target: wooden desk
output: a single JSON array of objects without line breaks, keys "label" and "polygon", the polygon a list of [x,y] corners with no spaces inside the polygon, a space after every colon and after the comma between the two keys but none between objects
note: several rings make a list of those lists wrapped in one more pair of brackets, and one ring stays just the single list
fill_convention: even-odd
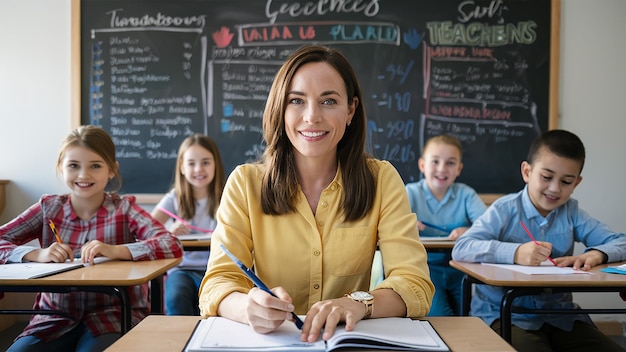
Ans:
[{"label": "wooden desk", "polygon": [[[168,316],[150,315],[106,350],[108,352],[121,352],[142,350],[155,352],[176,351],[182,351],[187,341],[191,335],[199,317],[185,316]],[[486,352],[493,351],[516,351],[477,317],[429,317],[424,319],[429,320],[435,329],[452,351]]]},{"label": "wooden desk", "polygon": [[500,316],[502,329],[501,334],[506,341],[511,341],[511,322],[513,312],[520,313],[551,314],[567,314],[586,313],[591,314],[626,313],[626,309],[584,309],[568,310],[540,309],[534,310],[517,308],[513,309],[513,301],[518,297],[530,295],[571,292],[618,292],[626,289],[626,275],[612,274],[600,272],[603,267],[620,265],[626,262],[605,264],[591,268],[592,275],[575,274],[555,275],[531,275],[492,266],[487,266],[476,263],[459,262],[452,260],[450,266],[459,270],[466,274],[463,281],[462,306],[462,315],[469,315],[471,299],[471,292],[472,284],[483,284],[501,287],[507,289],[501,301]]},{"label": "wooden desk", "polygon": [[[162,278],[164,273],[181,262],[182,258],[139,261],[110,261],[87,267],[77,269],[37,279],[0,279],[0,292],[49,292],[66,293],[79,291],[90,292],[99,292],[117,296],[120,300],[122,308],[121,325],[123,334],[130,330],[132,325],[131,304],[128,292],[125,288],[150,282],[151,308],[153,313],[161,313],[163,305],[163,283]],[[17,310],[0,310],[0,314],[42,314],[51,313],[51,311]]]},{"label": "wooden desk", "polygon": [[505,194],[479,194],[479,196],[486,206],[490,206],[493,202],[504,195]]},{"label": "wooden desk", "polygon": [[455,241],[451,240],[423,240],[423,236],[421,241],[427,251],[433,250],[440,251],[451,251],[455,243]]},{"label": "wooden desk", "polygon": [[[189,251],[198,250],[205,250],[210,249],[211,241],[209,240],[180,240],[185,250]],[[427,241],[421,241],[427,250],[451,250],[456,242],[449,240],[443,240],[431,241],[425,240]]]},{"label": "wooden desk", "polygon": [[185,251],[205,251],[210,249],[211,240],[181,240],[181,242]]}]

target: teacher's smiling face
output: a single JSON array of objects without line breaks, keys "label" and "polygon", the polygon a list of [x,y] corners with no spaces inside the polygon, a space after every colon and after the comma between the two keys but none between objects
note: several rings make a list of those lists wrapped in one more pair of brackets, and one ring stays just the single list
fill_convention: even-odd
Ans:
[{"label": "teacher's smiling face", "polygon": [[288,90],[285,114],[285,126],[287,135],[295,150],[296,159],[301,158],[317,158],[334,162],[336,158],[337,145],[343,136],[347,125],[351,122],[358,102],[356,98],[349,104],[345,84],[338,72],[331,66],[324,62],[313,62],[301,66],[294,75]]}]

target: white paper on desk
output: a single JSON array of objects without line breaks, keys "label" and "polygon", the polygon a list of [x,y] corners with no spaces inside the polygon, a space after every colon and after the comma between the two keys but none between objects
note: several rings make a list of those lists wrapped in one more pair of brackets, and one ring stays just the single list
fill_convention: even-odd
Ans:
[{"label": "white paper on desk", "polygon": [[196,240],[198,241],[211,240],[211,237],[212,233],[191,233],[193,234],[180,235],[176,235],[177,238],[182,241],[183,240]]},{"label": "white paper on desk", "polygon": [[543,274],[545,275],[550,274],[554,275],[555,274],[559,275],[568,274],[590,274],[589,272],[580,270],[575,270],[570,267],[559,267],[555,266],[548,261],[547,261],[538,266],[528,266],[516,264],[504,264],[482,263],[482,265],[492,266],[515,271],[530,275],[539,274]]},{"label": "white paper on desk", "polygon": [[[80,258],[76,258],[73,262],[67,261],[63,263],[42,263],[36,262],[14,263],[4,264],[0,265],[0,279],[32,279],[44,277],[87,266],[87,264],[83,264]],[[95,264],[111,260],[110,258],[104,257],[96,257],[94,261]]]},{"label": "white paper on desk", "polygon": [[447,236],[420,236],[420,240],[423,242],[432,241],[446,241],[455,242]]}]

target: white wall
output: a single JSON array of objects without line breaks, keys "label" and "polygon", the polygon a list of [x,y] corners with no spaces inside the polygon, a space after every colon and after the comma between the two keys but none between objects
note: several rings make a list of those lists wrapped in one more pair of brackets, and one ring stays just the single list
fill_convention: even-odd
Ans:
[{"label": "white wall", "polygon": [[[60,142],[71,128],[70,113],[71,96],[70,91],[70,0],[1,0],[0,5],[0,172],[0,179],[9,179],[6,208],[0,216],[0,223],[7,222],[35,202],[44,193],[58,193],[67,191],[55,174],[55,163]],[[583,174],[584,179],[574,195],[588,212],[622,232],[626,232],[626,212],[623,205],[626,198],[626,188],[623,184],[626,173],[626,124],[622,104],[626,103],[626,65],[623,60],[626,56],[626,0],[562,0],[561,28],[560,105],[561,118],[558,126],[577,133],[586,144],[588,156]],[[614,294],[597,295],[580,295],[580,302],[585,306],[593,306],[596,301],[613,302],[617,307],[626,305]]]},{"label": "white wall", "polygon": [[562,7],[560,109],[561,115],[560,126],[578,134],[586,145],[587,151],[587,159],[583,173],[583,181],[577,189],[574,195],[588,212],[622,231],[626,231],[626,212],[622,205],[626,197],[626,188],[623,183],[626,172],[626,122],[623,106],[626,101],[626,66],[623,61],[626,56],[626,22],[623,17],[626,13],[626,2],[622,0],[604,0],[598,1],[576,0],[563,0]]},{"label": "white wall", "polygon": [[70,0],[1,0],[0,6],[0,179],[9,179],[6,208],[0,218],[0,223],[5,223],[36,201],[42,193],[57,193],[66,191],[56,176],[55,166],[58,151],[62,138],[69,132],[71,124],[70,117]]},{"label": "white wall", "polygon": [[[626,188],[623,183],[626,172],[626,121],[622,104],[626,103],[626,66],[623,61],[626,56],[626,22],[624,18],[626,11],[626,0],[562,0],[561,33],[560,127],[570,130],[578,135],[586,145],[587,158],[583,173],[583,180],[574,193],[584,210],[622,232],[626,232],[626,209],[623,205],[626,198]],[[584,307],[600,307],[608,302],[617,307],[625,308],[626,304],[614,293],[599,294],[579,294],[574,297]],[[608,319],[608,316],[595,316],[596,319]],[[619,319],[626,322],[626,316],[622,315]]]}]

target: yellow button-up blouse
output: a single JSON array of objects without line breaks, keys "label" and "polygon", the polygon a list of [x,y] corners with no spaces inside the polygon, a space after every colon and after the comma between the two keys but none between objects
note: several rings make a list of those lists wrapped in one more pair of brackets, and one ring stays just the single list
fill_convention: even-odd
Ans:
[{"label": "yellow button-up blouse", "polygon": [[378,246],[382,255],[385,278],[375,289],[390,288],[400,295],[406,304],[408,317],[420,317],[428,313],[435,289],[430,279],[425,250],[419,239],[415,214],[411,212],[403,181],[397,171],[389,162],[372,159],[369,163],[376,179],[376,193],[372,209],[363,219],[345,223],[340,206],[343,187],[340,169],[321,196],[314,216],[304,195],[300,190],[296,212],[278,216],[267,215],[262,212],[260,199],[263,165],[249,164],[238,166],[228,179],[217,215],[218,224],[212,236],[212,248],[207,270],[200,289],[200,307],[202,316],[217,315],[217,309],[223,298],[233,292],[247,293],[254,285],[219,247],[222,243],[248,267],[252,268],[268,287],[282,286],[292,297],[296,314],[306,314],[312,305],[318,301],[340,297],[353,290],[368,290],[374,254]]}]

